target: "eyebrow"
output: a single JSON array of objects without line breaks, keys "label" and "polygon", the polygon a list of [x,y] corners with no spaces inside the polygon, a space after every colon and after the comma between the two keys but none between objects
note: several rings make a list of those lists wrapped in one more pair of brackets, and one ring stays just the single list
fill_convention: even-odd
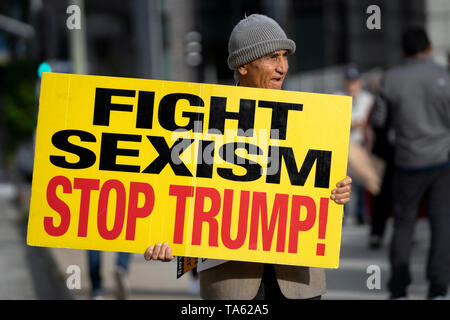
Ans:
[{"label": "eyebrow", "polygon": [[267,57],[279,56],[281,55],[286,56],[288,55],[288,51],[286,50],[285,49],[283,53],[279,52],[273,52],[267,55]]}]

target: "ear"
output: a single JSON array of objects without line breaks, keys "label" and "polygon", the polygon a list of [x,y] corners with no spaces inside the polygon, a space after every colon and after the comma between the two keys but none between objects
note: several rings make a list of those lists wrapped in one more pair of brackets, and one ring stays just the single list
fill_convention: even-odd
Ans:
[{"label": "ear", "polygon": [[247,70],[247,65],[243,65],[243,66],[238,67],[238,69],[237,69],[240,75],[242,76],[246,75],[248,71]]}]

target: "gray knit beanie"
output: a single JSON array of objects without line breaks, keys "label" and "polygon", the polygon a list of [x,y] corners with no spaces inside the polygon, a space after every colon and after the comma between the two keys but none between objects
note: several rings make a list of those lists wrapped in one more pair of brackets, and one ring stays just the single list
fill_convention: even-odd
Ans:
[{"label": "gray knit beanie", "polygon": [[253,14],[243,19],[235,26],[229,38],[228,49],[229,54],[228,59],[228,65],[230,69],[235,70],[240,66],[255,60],[275,51],[282,50],[287,50],[289,55],[294,53],[296,48],[295,42],[289,39],[276,21],[264,15],[258,14]]}]

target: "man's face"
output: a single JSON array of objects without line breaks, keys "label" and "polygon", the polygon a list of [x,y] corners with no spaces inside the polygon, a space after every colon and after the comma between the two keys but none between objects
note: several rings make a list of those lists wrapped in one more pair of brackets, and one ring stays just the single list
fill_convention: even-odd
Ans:
[{"label": "man's face", "polygon": [[284,80],[288,69],[287,50],[280,50],[275,52],[274,52],[238,68],[240,75],[240,86],[275,89],[281,89]]}]

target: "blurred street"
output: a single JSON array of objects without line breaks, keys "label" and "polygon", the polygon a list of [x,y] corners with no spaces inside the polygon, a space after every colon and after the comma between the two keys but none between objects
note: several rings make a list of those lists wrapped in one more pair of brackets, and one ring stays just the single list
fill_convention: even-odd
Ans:
[{"label": "blurred street", "polygon": [[[25,220],[18,207],[13,200],[14,190],[10,185],[2,185],[0,200],[0,299],[90,299],[90,287],[87,268],[87,251],[70,249],[27,247],[25,241]],[[386,244],[391,232],[391,220],[388,221],[386,238],[380,250],[368,250],[368,225],[358,225],[347,219],[343,227],[340,265],[338,269],[327,269],[327,293],[322,299],[327,300],[361,300],[385,300],[389,297],[386,286],[389,276],[388,253]],[[169,263],[155,262],[146,262],[141,254],[133,254],[130,264],[129,284],[130,290],[129,299],[187,300],[200,299],[198,294],[190,290],[192,277],[189,273],[176,280],[176,260]],[[424,276],[424,269],[429,235],[427,221],[419,218],[416,228],[411,268],[413,279],[408,299],[419,300],[425,299],[427,289]],[[104,299],[114,299],[115,284],[113,274],[113,268],[117,253],[107,252],[103,254],[102,274],[104,282]],[[69,290],[66,285],[66,281],[70,274],[66,273],[70,265],[79,266],[81,271],[81,288]],[[367,280],[372,273],[367,273],[367,267],[375,265],[381,269],[380,279],[381,289],[368,289]]]},{"label": "blurred street", "polygon": [[[344,223],[342,234],[340,264],[338,269],[327,269],[327,294],[323,297],[324,299],[381,300],[390,298],[387,288],[390,272],[388,258],[388,250],[392,227],[392,220],[388,219],[386,234],[382,247],[377,250],[368,250],[368,225],[363,226],[349,223]],[[408,299],[415,300],[421,300],[426,299],[426,294],[427,288],[425,278],[425,268],[429,237],[428,221],[421,218],[417,222],[412,255],[411,262],[412,283],[409,288]],[[368,289],[367,282],[373,271],[368,273],[367,268],[372,265],[378,266],[381,271],[381,277],[380,281],[381,289]]]}]

